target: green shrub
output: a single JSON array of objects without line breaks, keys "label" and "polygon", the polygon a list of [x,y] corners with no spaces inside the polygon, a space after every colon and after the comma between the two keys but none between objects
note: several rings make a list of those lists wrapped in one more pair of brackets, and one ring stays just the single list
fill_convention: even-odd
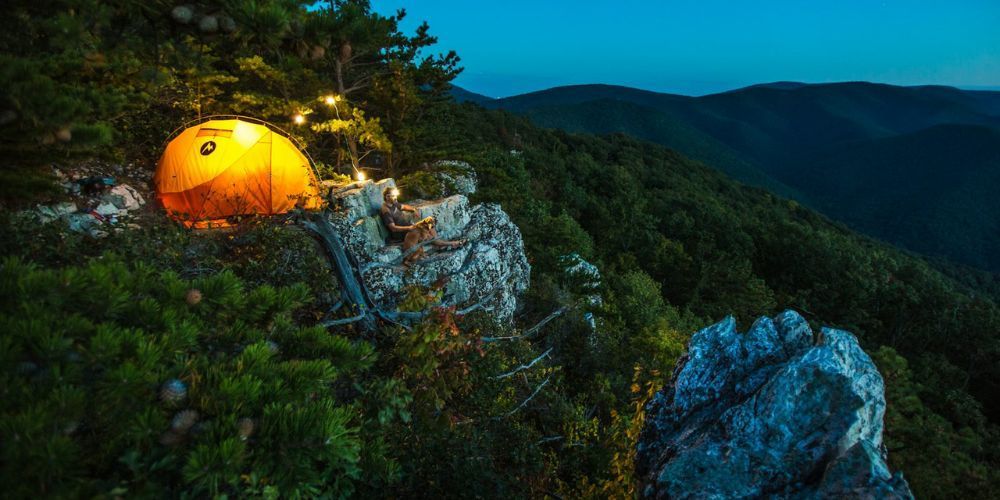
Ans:
[{"label": "green shrub", "polygon": [[132,268],[107,256],[84,266],[47,270],[11,257],[3,261],[0,273],[0,380],[5,394],[0,404],[1,478],[11,498],[120,496],[125,497],[207,495],[316,497],[348,495],[362,475],[359,465],[363,444],[360,407],[334,396],[368,367],[373,359],[371,346],[331,335],[321,328],[304,328],[293,324],[290,314],[310,299],[305,286],[248,288],[229,271],[187,282],[170,271],[156,271],[140,264]]}]

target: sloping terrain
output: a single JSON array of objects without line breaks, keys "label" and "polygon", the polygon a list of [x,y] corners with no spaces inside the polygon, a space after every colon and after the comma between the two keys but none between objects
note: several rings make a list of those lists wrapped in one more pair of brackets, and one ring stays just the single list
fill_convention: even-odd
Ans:
[{"label": "sloping terrain", "polygon": [[[1000,126],[1000,92],[967,91],[941,86],[904,87],[858,82],[814,85],[779,81],[701,97],[689,97],[604,85],[568,86],[480,103],[524,114],[543,127],[602,134],[619,132],[661,144],[723,171],[738,180],[798,200],[871,235],[917,251],[994,271],[1000,270],[1000,247],[994,235],[1000,212],[993,207],[989,191],[975,188],[989,177],[996,131]],[[955,225],[956,204],[975,209]],[[952,226],[947,232],[925,230],[929,223]],[[926,191],[930,177],[936,179],[930,200]],[[864,188],[851,194],[846,189],[862,183]],[[980,173],[973,183],[966,174],[973,170]],[[861,205],[851,203],[864,197]]]}]

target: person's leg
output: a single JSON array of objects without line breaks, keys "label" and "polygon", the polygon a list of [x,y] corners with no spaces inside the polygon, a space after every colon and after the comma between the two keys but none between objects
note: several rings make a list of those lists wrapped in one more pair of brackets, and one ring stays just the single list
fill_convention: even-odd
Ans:
[{"label": "person's leg", "polygon": [[458,248],[462,246],[466,243],[466,240],[462,239],[460,240],[434,240],[432,243],[433,245],[441,247]]}]

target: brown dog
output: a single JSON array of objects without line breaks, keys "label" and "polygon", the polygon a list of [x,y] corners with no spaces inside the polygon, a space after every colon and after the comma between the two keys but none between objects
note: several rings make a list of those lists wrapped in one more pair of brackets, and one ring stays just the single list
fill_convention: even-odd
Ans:
[{"label": "brown dog", "polygon": [[[423,243],[437,238],[435,227],[436,222],[433,217],[427,217],[413,224],[413,228],[406,233],[402,245],[402,250],[405,255],[411,249]],[[420,248],[415,251],[404,258],[403,263],[405,267],[423,257],[426,253],[424,248]]]}]

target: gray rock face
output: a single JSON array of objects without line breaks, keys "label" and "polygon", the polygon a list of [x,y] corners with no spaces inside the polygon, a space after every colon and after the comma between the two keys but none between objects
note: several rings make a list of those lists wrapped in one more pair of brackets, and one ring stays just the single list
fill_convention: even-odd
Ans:
[{"label": "gray rock face", "polygon": [[436,174],[442,183],[442,186],[446,194],[456,194],[469,195],[474,193],[477,188],[478,180],[475,172],[469,164],[465,162],[450,160],[443,160],[435,163],[435,167],[440,169]]},{"label": "gray rock face", "polygon": [[419,173],[404,177],[400,179],[401,187],[405,188],[411,196],[423,198],[435,198],[456,195],[470,195],[476,192],[478,180],[475,170],[466,162],[451,160],[441,160],[425,166]]},{"label": "gray rock face", "polygon": [[[78,202],[64,202],[48,205],[40,205],[33,210],[21,213],[27,217],[31,217],[40,224],[48,224],[58,220],[64,221],[70,231],[86,233],[93,237],[103,237],[109,233],[103,229],[119,229],[121,220],[130,217],[130,213],[141,209],[145,203],[143,196],[134,188],[126,184],[118,184],[98,198],[82,198],[75,196]],[[79,183],[71,181],[70,185],[79,187]]]},{"label": "gray rock face", "polygon": [[589,340],[592,345],[596,345],[597,322],[593,311],[600,307],[604,302],[600,290],[602,282],[601,274],[598,267],[584,259],[577,252],[560,256],[560,263],[563,267],[564,278],[570,290],[583,297],[584,301],[583,317],[590,327],[591,333]]},{"label": "gray rock face", "polygon": [[502,322],[510,322],[517,306],[517,297],[528,288],[530,272],[520,232],[498,205],[486,204],[471,206],[465,195],[454,195],[438,200],[407,203],[418,209],[417,219],[433,215],[438,222],[437,231],[440,239],[451,240],[466,239],[466,245],[453,250],[427,246],[425,257],[407,266],[401,265],[402,250],[399,244],[386,244],[387,231],[379,217],[383,192],[396,186],[393,178],[374,182],[369,180],[331,189],[331,222],[345,242],[348,250],[357,260],[370,298],[380,307],[389,311],[395,310],[410,286],[442,286],[442,305],[455,305],[459,310],[478,303]]},{"label": "gray rock face", "polygon": [[885,405],[883,381],[874,364],[849,332],[825,328],[815,337],[805,320],[792,310],[773,318],[759,318],[746,334],[738,334],[732,317],[696,333],[667,386],[655,395],[646,408],[646,423],[639,440],[636,466],[644,498],[723,498],[772,496],[794,498],[838,497],[859,498],[913,498],[902,475],[889,473],[882,438]]}]

